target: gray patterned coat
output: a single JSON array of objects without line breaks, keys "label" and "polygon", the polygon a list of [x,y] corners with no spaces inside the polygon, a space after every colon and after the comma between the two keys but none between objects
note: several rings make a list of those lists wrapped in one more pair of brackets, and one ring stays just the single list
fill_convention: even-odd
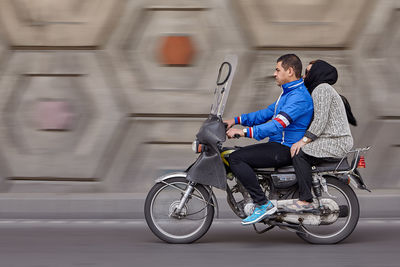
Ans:
[{"label": "gray patterned coat", "polygon": [[317,86],[312,93],[312,97],[314,104],[314,118],[309,128],[305,134],[305,136],[313,140],[309,143],[302,147],[303,152],[314,157],[333,157],[337,158],[342,157],[353,147],[353,137],[352,137],[343,102],[340,96],[332,86],[326,83],[324,83]]}]

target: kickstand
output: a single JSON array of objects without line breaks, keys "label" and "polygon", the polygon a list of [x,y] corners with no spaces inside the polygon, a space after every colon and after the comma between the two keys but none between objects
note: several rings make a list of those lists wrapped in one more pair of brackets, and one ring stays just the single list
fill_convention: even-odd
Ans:
[{"label": "kickstand", "polygon": [[253,227],[256,232],[256,233],[261,234],[266,232],[270,230],[276,226],[274,225],[272,225],[268,227],[263,230],[259,230],[257,229],[255,224],[253,224]]}]

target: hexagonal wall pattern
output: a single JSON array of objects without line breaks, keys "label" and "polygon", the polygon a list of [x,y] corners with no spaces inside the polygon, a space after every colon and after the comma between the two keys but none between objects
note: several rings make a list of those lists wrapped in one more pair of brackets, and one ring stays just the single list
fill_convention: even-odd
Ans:
[{"label": "hexagonal wall pattern", "polygon": [[113,0],[90,0],[86,1],[74,0],[62,0],[58,1],[40,0],[36,1],[20,0],[5,0],[1,2],[0,17],[1,24],[11,45],[16,46],[96,46],[101,45],[103,41],[107,36],[113,25],[114,21],[119,15],[125,1]]},{"label": "hexagonal wall pattern", "polygon": [[400,76],[398,75],[400,70],[400,54],[399,50],[400,42],[400,31],[398,26],[400,25],[400,5],[394,1],[392,5],[384,5],[382,4],[378,6],[386,16],[380,25],[375,24],[366,30],[365,36],[361,41],[361,54],[359,67],[360,65],[363,77],[367,77],[366,82],[360,79],[360,82],[364,84],[365,88],[370,96],[369,100],[376,116],[400,116],[400,106],[397,104],[400,97],[400,93],[398,89],[398,84],[400,84]]},{"label": "hexagonal wall pattern", "polygon": [[358,26],[367,16],[368,5],[372,1],[364,0],[356,0],[352,1],[340,0],[331,1],[329,0],[309,0],[303,1],[289,0],[285,0],[277,2],[272,0],[249,1],[243,0],[236,0],[237,10],[243,17],[243,21],[244,27],[251,39],[251,45],[254,47],[341,47],[348,46],[353,39]]},{"label": "hexagonal wall pattern", "polygon": [[366,156],[367,164],[366,175],[372,178],[371,185],[380,188],[399,188],[400,184],[396,174],[399,168],[400,154],[399,155],[400,141],[398,133],[400,129],[400,108],[398,102],[400,97],[398,85],[400,81],[399,74],[400,65],[399,58],[400,32],[398,28],[400,24],[400,2],[395,0],[378,1],[363,33],[357,43],[354,60],[356,73],[355,80],[361,90],[358,96],[364,103],[363,117],[364,123],[359,131],[359,139],[363,144],[370,145],[371,149]]},{"label": "hexagonal wall pattern", "polygon": [[[229,3],[222,1],[157,1],[129,2],[121,22],[105,51],[110,55],[111,65],[115,67],[115,72],[121,82],[121,86],[125,91],[133,113],[155,114],[159,113],[176,114],[208,114],[211,105],[218,69],[226,54],[233,53],[238,55],[241,60],[245,50],[244,41],[235,28],[234,20],[228,10]],[[191,47],[184,57],[190,62],[186,64],[169,65],[160,60],[160,50],[163,51],[163,39],[169,36],[189,37]],[[128,36],[128,38],[118,38],[118,36]],[[122,41],[123,51],[119,50]],[[247,61],[242,61],[243,66]]]},{"label": "hexagonal wall pattern", "polygon": [[[88,124],[95,113],[93,104],[85,91],[87,90],[83,84],[84,76],[74,74],[70,75],[62,75],[31,74],[27,75],[21,75],[17,80],[3,111],[5,121],[7,125],[14,125],[7,128],[8,138],[13,143],[13,147],[17,149],[22,153],[41,154],[58,154],[62,151],[66,151],[75,147],[79,137],[83,135]],[[42,130],[54,130],[54,122],[52,128],[46,120],[45,116],[57,116],[56,110],[52,109],[46,108],[50,103],[60,103],[67,102],[74,107],[75,112],[74,125],[70,125],[71,128],[69,132],[45,132],[41,131],[41,127],[48,127]],[[53,114],[42,114],[49,111]]]},{"label": "hexagonal wall pattern", "polygon": [[153,118],[130,118],[125,125],[124,130],[125,136],[122,144],[115,158],[118,163],[112,166],[108,175],[113,178],[106,181],[108,190],[122,191],[146,192],[150,189],[157,177],[170,172],[179,171],[183,171],[195,160],[197,156],[191,149],[191,143],[194,139],[196,133],[201,126],[202,120],[189,118],[181,119],[168,119],[155,117]]},{"label": "hexagonal wall pattern", "polygon": [[[190,91],[201,89],[199,83],[205,74],[205,66],[211,62],[211,57],[215,52],[214,47],[221,46],[217,31],[212,27],[213,21],[212,10],[202,8],[191,10],[177,8],[176,10],[152,9],[144,9],[139,21],[137,23],[138,28],[134,29],[133,38],[129,41],[131,46],[128,48],[127,53],[130,63],[140,81],[146,90],[159,89]],[[165,48],[163,42],[160,42],[165,36],[190,35],[191,42],[196,48],[196,56],[191,60],[192,65],[184,67],[167,67],[159,62],[159,51]],[[165,39],[170,42],[174,39]],[[171,53],[170,49],[167,53]]]},{"label": "hexagonal wall pattern", "polygon": [[[100,67],[97,54],[92,52],[57,52],[15,53],[10,60],[4,75],[0,81],[1,95],[0,107],[1,113],[0,142],[3,150],[7,152],[5,157],[11,173],[11,179],[44,180],[42,179],[73,181],[102,179],[111,161],[114,142],[118,127],[123,116],[117,99],[122,96],[113,90],[107,80],[107,76]],[[74,117],[72,122],[67,129],[60,131],[58,121],[50,123],[50,128],[45,131],[38,129],[37,124],[38,103],[44,112],[55,112],[56,119],[65,123],[65,116]],[[48,102],[52,103],[49,108]],[[66,102],[70,107],[65,106]]]},{"label": "hexagonal wall pattern", "polygon": [[[112,37],[103,49],[95,52],[73,51],[8,53],[10,59],[1,63],[1,51],[7,53],[6,45],[0,42],[0,144],[0,168],[4,177],[51,180],[51,183],[13,182],[10,192],[87,192],[88,184],[95,190],[122,192],[146,192],[157,176],[170,171],[185,169],[195,157],[189,147],[204,115],[209,112],[218,68],[225,55],[230,53],[239,54],[238,70],[233,84],[224,117],[257,110],[276,100],[280,92],[272,77],[277,56],[294,52],[300,56],[305,64],[310,60],[318,58],[327,60],[339,69],[339,81],[334,87],[347,97],[360,124],[352,129],[356,146],[372,145],[372,149],[366,156],[367,168],[361,173],[370,188],[400,188],[397,177],[400,141],[398,137],[400,112],[398,103],[399,65],[399,1],[341,0],[269,1],[186,0],[70,1],[52,1],[4,0],[0,12],[1,28],[12,46],[39,46],[97,46],[103,44],[112,28]],[[169,37],[186,37],[191,40],[182,46],[186,49],[166,48],[164,40]],[[228,145],[247,145],[251,140],[229,140]],[[376,2],[372,16],[366,11]],[[113,29],[115,14],[121,14]],[[92,181],[89,183],[71,183],[71,181]],[[123,12],[118,13],[119,7],[124,7]],[[51,116],[38,114],[52,112]]]}]

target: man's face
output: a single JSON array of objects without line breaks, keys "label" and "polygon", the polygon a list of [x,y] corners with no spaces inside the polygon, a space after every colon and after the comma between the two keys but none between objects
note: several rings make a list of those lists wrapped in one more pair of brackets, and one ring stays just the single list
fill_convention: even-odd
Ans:
[{"label": "man's face", "polygon": [[286,71],[282,66],[282,62],[278,62],[276,65],[276,69],[274,73],[274,75],[277,85],[280,86],[290,81],[290,72],[291,68],[289,67]]}]

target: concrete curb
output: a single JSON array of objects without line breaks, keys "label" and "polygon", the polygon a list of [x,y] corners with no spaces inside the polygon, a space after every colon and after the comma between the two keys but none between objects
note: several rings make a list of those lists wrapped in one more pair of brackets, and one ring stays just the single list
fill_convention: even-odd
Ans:
[{"label": "concrete curb", "polygon": [[[0,219],[144,219],[144,214],[143,210],[146,194],[132,193],[112,193],[74,194],[58,194],[6,193],[0,195]],[[372,193],[357,191],[359,199],[361,211],[361,218],[400,218],[400,190],[396,191],[390,190],[374,190]],[[224,192],[218,192],[217,196],[219,207],[219,218],[224,219],[233,219],[237,218],[228,206]]]}]

